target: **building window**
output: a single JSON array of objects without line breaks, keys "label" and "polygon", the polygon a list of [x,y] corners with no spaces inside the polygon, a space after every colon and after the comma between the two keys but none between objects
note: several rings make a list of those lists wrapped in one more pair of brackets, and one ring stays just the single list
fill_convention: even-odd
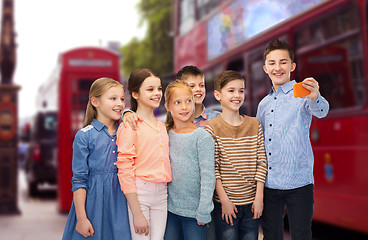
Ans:
[{"label": "building window", "polygon": [[202,19],[214,9],[219,6],[220,2],[220,0],[197,0],[197,17],[199,20]]},{"label": "building window", "polygon": [[195,9],[194,0],[181,0],[180,3],[180,15],[179,19],[180,19],[179,27],[180,35],[182,35],[186,33],[193,28],[195,21]]}]

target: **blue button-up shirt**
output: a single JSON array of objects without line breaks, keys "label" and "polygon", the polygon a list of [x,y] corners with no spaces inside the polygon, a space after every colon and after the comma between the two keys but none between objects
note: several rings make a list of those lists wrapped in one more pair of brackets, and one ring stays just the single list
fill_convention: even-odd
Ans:
[{"label": "blue button-up shirt", "polygon": [[263,129],[265,140],[264,140],[268,163],[268,173],[265,184],[267,188],[286,190],[305,186],[314,182],[313,171],[314,158],[309,137],[309,131],[312,119],[312,115],[321,118],[327,115],[329,108],[328,102],[319,94],[317,100],[313,100],[306,98],[295,98],[293,95],[292,86],[296,81],[291,81],[279,87],[276,93],[272,88],[267,96],[258,104],[257,117],[260,121]]},{"label": "blue button-up shirt", "polygon": [[[116,143],[116,132],[111,136],[107,131],[107,127],[102,123],[94,119],[91,124],[82,129],[77,132],[73,143],[73,147],[72,170],[73,170],[72,187],[73,192],[80,188],[88,189],[89,181],[89,176],[95,174],[108,173],[112,173],[117,181],[117,168],[114,164],[116,163],[118,153]],[[116,124],[116,129],[118,128],[118,124]]]}]

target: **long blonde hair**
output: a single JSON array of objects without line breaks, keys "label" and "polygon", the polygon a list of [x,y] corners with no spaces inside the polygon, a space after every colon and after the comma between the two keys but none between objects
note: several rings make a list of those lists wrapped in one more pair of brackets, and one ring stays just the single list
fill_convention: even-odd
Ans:
[{"label": "long blonde hair", "polygon": [[[174,91],[179,88],[185,89],[189,91],[191,93],[192,99],[193,101],[193,93],[189,85],[186,83],[180,80],[175,80],[177,81],[172,82],[166,87],[164,96],[165,98],[165,103],[168,104],[171,98]],[[166,127],[167,131],[168,131],[173,128],[174,124],[174,121],[172,116],[170,112],[168,111],[167,110],[166,121]]]},{"label": "long blonde hair", "polygon": [[84,122],[83,127],[87,126],[91,123],[93,119],[97,117],[97,112],[96,108],[92,105],[91,100],[92,97],[98,98],[106,92],[112,87],[121,86],[124,92],[124,87],[122,84],[115,80],[110,78],[104,77],[97,79],[92,83],[89,93],[89,98],[86,110]]}]

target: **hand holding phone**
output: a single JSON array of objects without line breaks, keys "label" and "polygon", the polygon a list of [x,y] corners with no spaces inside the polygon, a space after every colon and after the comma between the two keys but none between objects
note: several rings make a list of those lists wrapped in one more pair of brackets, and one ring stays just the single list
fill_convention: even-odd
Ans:
[{"label": "hand holding phone", "polygon": [[301,82],[299,83],[294,83],[293,86],[293,90],[294,96],[295,98],[300,97],[304,97],[310,94],[310,91],[303,87],[302,85],[303,83]]}]

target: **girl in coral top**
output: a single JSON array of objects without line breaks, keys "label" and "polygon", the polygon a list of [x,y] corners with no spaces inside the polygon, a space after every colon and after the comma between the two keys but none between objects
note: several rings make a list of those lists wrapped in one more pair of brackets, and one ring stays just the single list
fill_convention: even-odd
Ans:
[{"label": "girl in coral top", "polygon": [[154,116],[153,108],[158,107],[162,97],[162,89],[160,77],[148,69],[136,69],[130,75],[128,81],[128,89],[131,95],[131,110],[135,111],[138,117],[137,129],[133,130],[130,125],[125,126],[120,124],[117,134],[118,159],[116,164],[118,168],[118,176],[122,190],[126,197],[128,204],[129,220],[132,239],[140,239],[160,240],[164,237],[167,214],[167,183],[171,181],[171,172],[169,158],[169,140],[165,124]]}]

